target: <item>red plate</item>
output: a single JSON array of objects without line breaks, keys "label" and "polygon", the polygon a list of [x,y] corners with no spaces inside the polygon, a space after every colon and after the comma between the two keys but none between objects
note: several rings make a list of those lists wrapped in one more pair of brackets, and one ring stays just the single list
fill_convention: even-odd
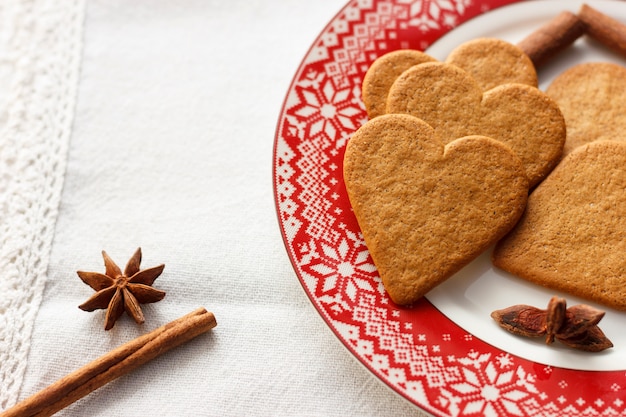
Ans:
[{"label": "red plate", "polygon": [[452,321],[425,299],[411,309],[401,308],[391,302],[384,290],[350,207],[342,179],[342,162],[346,143],[352,133],[368,119],[361,98],[361,82],[368,67],[379,55],[401,48],[425,49],[456,26],[483,13],[516,1],[512,0],[404,0],[388,1],[370,0],[350,2],[335,16],[315,41],[302,62],[288,91],[278,122],[274,148],[273,175],[276,206],[284,242],[297,275],[310,300],[339,339],[368,369],[397,392],[424,410],[442,416],[486,415],[491,416],[613,416],[626,414],[623,388],[626,384],[626,371],[583,371],[534,362],[486,343]]}]

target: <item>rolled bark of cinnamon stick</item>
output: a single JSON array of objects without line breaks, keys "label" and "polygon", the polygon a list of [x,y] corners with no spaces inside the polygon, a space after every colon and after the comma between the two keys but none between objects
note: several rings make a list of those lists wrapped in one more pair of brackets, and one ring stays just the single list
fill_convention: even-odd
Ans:
[{"label": "rolled bark of cinnamon stick", "polygon": [[626,56],[626,25],[610,17],[587,5],[583,4],[580,9],[578,15],[585,26],[585,30],[588,35],[609,48],[616,52]]},{"label": "rolled bark of cinnamon stick", "polygon": [[117,348],[70,374],[62,378],[46,388],[17,404],[13,407],[0,414],[0,417],[11,417],[50,416],[111,381],[130,372],[149,361],[162,354],[208,331],[217,325],[214,315],[203,308],[200,308],[151,332],[137,338]]},{"label": "rolled bark of cinnamon stick", "polygon": [[585,26],[579,17],[568,11],[563,11],[561,13],[517,44],[517,46],[527,54],[535,66],[538,67],[545,63],[552,57],[575,42],[585,32]]}]

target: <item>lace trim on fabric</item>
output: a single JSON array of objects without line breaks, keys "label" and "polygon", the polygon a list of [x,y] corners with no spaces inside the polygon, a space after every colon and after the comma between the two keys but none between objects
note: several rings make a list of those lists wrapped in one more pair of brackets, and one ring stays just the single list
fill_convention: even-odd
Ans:
[{"label": "lace trim on fabric", "polygon": [[0,90],[9,93],[0,99],[0,408],[5,409],[17,402],[26,367],[33,325],[41,302],[65,172],[68,147],[74,113],[82,46],[82,36],[85,6],[83,0],[58,1],[48,0],[3,0],[0,4],[0,86]]}]

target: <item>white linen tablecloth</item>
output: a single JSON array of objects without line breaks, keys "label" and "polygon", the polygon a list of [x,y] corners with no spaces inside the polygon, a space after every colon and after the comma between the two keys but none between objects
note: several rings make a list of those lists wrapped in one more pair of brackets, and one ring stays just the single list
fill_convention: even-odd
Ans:
[{"label": "white linen tablecloth", "polygon": [[[0,4],[0,230],[0,411],[9,407],[115,347],[202,306],[215,313],[219,325],[210,332],[98,390],[58,414],[66,416],[402,416],[423,414],[414,406],[388,388],[352,357],[315,311],[298,282],[281,240],[273,199],[271,168],[275,126],[285,94],[303,55],[329,20],[344,6],[345,0],[228,0],[165,0],[149,1],[99,0],[9,0]],[[104,310],[88,313],[76,308],[94,293],[75,275],[77,270],[104,272],[101,249],[123,267],[137,247],[143,248],[142,267],[167,265],[154,286],[168,293],[162,302],[145,306],[146,323],[139,327],[125,314],[110,332],[103,331]]]}]

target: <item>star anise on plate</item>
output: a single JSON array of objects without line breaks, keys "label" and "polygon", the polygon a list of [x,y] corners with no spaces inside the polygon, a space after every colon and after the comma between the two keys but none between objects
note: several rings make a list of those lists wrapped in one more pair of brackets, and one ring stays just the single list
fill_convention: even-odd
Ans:
[{"label": "star anise on plate", "polygon": [[491,317],[504,329],[514,334],[529,337],[535,337],[546,336],[546,344],[552,344],[555,339],[568,346],[576,349],[594,352],[598,352],[613,347],[612,343],[597,325],[604,316],[605,312],[584,304],[577,305],[567,308],[565,299],[555,296],[550,301],[546,310],[526,305],[515,305],[501,310],[497,310],[491,313]]},{"label": "star anise on plate", "polygon": [[105,267],[105,274],[94,272],[77,271],[78,277],[97,292],[78,308],[87,311],[93,311],[97,309],[107,309],[105,320],[105,330],[110,330],[124,311],[134,319],[136,323],[142,324],[145,320],[139,304],[152,303],[162,300],[166,293],[151,286],[166,266],[164,264],[151,268],[140,270],[141,256],[142,258],[141,248],[138,248],[127,264],[123,272],[104,250],[102,251]]}]

